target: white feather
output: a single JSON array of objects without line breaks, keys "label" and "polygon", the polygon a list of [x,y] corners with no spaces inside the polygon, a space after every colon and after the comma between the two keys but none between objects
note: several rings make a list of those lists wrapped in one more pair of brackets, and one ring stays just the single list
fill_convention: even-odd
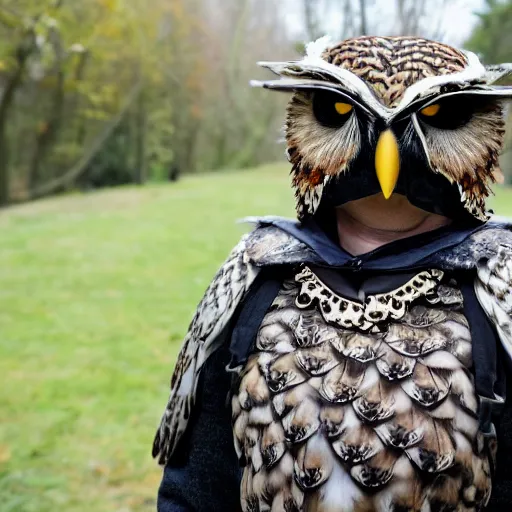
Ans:
[{"label": "white feather", "polygon": [[331,37],[326,35],[321,37],[314,41],[310,42],[306,44],[306,58],[320,58],[323,52],[333,44]]},{"label": "white feather", "polygon": [[[319,57],[306,57],[299,61],[277,62],[258,62],[258,65],[269,69],[274,73],[288,80],[288,82],[282,82],[283,89],[287,88],[292,90],[294,85],[304,85],[304,78],[299,76],[302,74],[323,74],[329,80],[322,80],[324,86],[332,85],[337,86],[342,85],[345,89],[361,98],[363,104],[372,110],[379,116],[385,119],[390,118],[393,114],[394,110],[387,107],[381,103],[363,80],[348,70],[327,62]],[[251,85],[259,87],[279,88],[279,81],[253,81]],[[289,78],[294,78],[297,82],[290,81]],[[318,85],[318,80],[313,81]],[[312,82],[311,87],[315,86]]]},{"label": "white feather", "polygon": [[336,463],[330,477],[322,489],[321,493],[321,497],[323,504],[323,510],[335,510],[341,512],[352,512],[356,503],[362,498],[362,493],[350,476],[340,464]]},{"label": "white feather", "polygon": [[190,365],[186,372],[183,375],[179,387],[176,391],[177,396],[186,396],[190,394],[193,390],[195,383],[195,376],[196,378],[195,372],[196,368],[195,365]]}]

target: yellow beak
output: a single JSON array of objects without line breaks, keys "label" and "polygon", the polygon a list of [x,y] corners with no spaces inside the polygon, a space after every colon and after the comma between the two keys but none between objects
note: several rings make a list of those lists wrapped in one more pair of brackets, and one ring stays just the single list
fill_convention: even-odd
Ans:
[{"label": "yellow beak", "polygon": [[392,131],[388,129],[381,134],[376,147],[375,162],[376,172],[383,194],[386,199],[390,198],[394,190],[399,175],[400,165],[400,159],[398,143],[396,138]]}]

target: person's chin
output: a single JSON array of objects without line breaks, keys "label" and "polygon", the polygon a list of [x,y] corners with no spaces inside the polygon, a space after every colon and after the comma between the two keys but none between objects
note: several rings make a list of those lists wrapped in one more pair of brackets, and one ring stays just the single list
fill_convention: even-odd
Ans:
[{"label": "person's chin", "polygon": [[431,214],[411,204],[405,196],[399,194],[395,194],[386,200],[381,193],[349,202],[339,208],[340,211],[349,216],[354,220],[368,227],[379,230],[406,231],[414,229],[426,220]]}]

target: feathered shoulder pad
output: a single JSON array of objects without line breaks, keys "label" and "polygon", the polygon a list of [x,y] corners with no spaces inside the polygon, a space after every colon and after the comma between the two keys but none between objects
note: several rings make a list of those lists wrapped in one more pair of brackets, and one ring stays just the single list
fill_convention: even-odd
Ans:
[{"label": "feathered shoulder pad", "polygon": [[443,269],[454,270],[476,270],[475,286],[475,292],[480,304],[494,326],[504,348],[512,362],[512,226],[510,222],[494,220],[488,223],[481,229],[474,233],[463,242],[456,246],[436,254],[429,262]]},{"label": "feathered shoulder pad", "polygon": [[510,225],[503,225],[481,231],[475,235],[475,241],[472,252],[469,256],[476,260],[477,276],[475,282],[475,292],[482,307],[494,325],[503,346],[512,362],[512,233]]},{"label": "feathered shoulder pad", "polygon": [[477,268],[483,260],[488,260],[494,258],[501,252],[501,247],[512,247],[512,223],[503,221],[493,220],[487,223],[484,227],[474,233],[459,244],[439,252],[429,259],[429,264],[434,265],[447,270],[468,270]]},{"label": "feathered shoulder pad", "polygon": [[257,276],[261,266],[280,264],[291,264],[308,259],[310,249],[290,235],[273,226],[257,226],[255,230],[243,236],[215,276],[202,299],[192,320],[180,351],[171,381],[171,393],[153,444],[153,456],[158,458],[160,464],[165,464],[169,460],[186,428],[194,404],[199,376],[205,362],[222,342],[222,333]]}]

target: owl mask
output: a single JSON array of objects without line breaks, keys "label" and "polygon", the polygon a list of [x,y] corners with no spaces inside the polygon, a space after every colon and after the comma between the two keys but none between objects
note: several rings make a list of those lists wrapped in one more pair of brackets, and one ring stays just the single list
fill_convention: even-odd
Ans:
[{"label": "owl mask", "polygon": [[416,207],[456,219],[487,221],[488,215],[485,205],[492,184],[502,178],[498,160],[504,138],[504,103],[512,97],[512,87],[497,85],[505,76],[512,73],[512,64],[484,67],[475,54],[429,40],[405,37],[360,37],[332,45],[326,37],[307,45],[306,55],[301,61],[259,63],[281,77],[275,80],[252,82],[254,86],[293,93],[287,112],[286,126],[287,154],[292,166],[293,185],[296,192],[297,215],[301,220],[318,213],[321,208],[330,208],[381,192],[388,198],[394,193],[404,194]]}]

